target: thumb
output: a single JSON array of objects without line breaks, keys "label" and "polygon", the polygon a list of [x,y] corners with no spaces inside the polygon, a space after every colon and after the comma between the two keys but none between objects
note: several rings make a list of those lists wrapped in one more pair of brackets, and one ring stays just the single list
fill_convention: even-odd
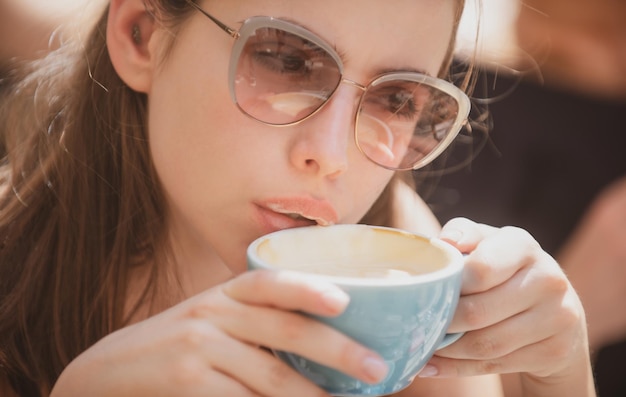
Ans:
[{"label": "thumb", "polygon": [[494,227],[477,223],[466,218],[454,218],[447,222],[443,227],[439,235],[439,238],[451,244],[465,254],[471,253],[484,238],[495,233],[498,229]]}]

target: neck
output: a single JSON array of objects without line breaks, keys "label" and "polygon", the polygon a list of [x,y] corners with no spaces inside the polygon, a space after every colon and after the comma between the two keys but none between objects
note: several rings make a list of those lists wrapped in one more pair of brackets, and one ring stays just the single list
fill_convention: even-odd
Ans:
[{"label": "neck", "polygon": [[135,323],[167,309],[190,297],[202,292],[226,281],[233,277],[233,273],[212,248],[199,238],[190,238],[189,233],[182,235],[170,228],[169,244],[155,253],[155,258],[138,266],[131,272],[126,310],[129,323]]}]

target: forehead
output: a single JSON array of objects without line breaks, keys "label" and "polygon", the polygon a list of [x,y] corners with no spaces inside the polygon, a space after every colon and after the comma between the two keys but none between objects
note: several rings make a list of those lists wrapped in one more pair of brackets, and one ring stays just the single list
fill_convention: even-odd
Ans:
[{"label": "forehead", "polygon": [[335,47],[343,59],[347,74],[351,74],[353,78],[369,78],[379,70],[418,69],[436,75],[448,49],[450,43],[458,0],[281,0],[241,0],[234,1],[211,2],[206,5],[222,18],[226,18],[235,25],[253,15],[263,15],[288,19],[309,29]]}]

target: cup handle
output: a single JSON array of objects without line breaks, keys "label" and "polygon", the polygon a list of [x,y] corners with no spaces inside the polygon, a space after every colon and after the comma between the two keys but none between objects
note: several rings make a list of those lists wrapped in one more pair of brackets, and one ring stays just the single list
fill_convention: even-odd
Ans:
[{"label": "cup handle", "polygon": [[464,332],[461,332],[457,333],[450,333],[445,335],[443,339],[437,347],[436,350],[439,350],[444,348],[450,345],[460,339],[464,334]]}]

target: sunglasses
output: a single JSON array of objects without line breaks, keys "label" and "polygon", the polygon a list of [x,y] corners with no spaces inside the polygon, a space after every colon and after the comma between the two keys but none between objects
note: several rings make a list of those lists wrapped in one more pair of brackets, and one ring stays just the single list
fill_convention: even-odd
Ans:
[{"label": "sunglasses", "polygon": [[232,100],[244,114],[267,125],[278,126],[291,126],[302,122],[319,112],[343,83],[356,87],[361,93],[355,114],[354,135],[357,148],[372,162],[391,170],[408,170],[423,167],[443,152],[450,144],[466,122],[470,109],[470,102],[466,94],[456,86],[444,80],[416,72],[394,72],[381,75],[366,85],[344,78],[344,68],[341,58],[331,46],[318,36],[302,27],[284,20],[263,16],[255,16],[244,21],[239,30],[232,29],[212,16],[198,5],[189,1],[192,6],[235,39],[231,55],[229,71],[229,87]]}]

